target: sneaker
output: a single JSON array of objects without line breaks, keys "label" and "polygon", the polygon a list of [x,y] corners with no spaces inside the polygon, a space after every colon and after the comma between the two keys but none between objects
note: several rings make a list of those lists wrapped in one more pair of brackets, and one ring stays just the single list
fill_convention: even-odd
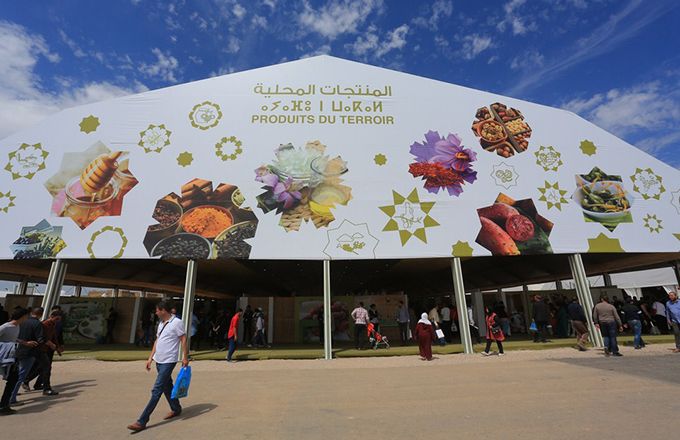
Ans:
[{"label": "sneaker", "polygon": [[25,383],[22,383],[21,385],[21,389],[27,392],[30,391],[30,387],[29,384]]},{"label": "sneaker", "polygon": [[505,354],[503,353],[498,353],[498,356],[505,356]]},{"label": "sneaker", "polygon": [[635,346],[634,348],[635,350],[639,350],[643,347],[639,346]]},{"label": "sneaker", "polygon": [[492,355],[488,352],[485,351],[481,353],[483,356],[488,356]]},{"label": "sneaker", "polygon": [[147,428],[146,427],[146,426],[139,424],[141,423],[136,422],[132,424],[127,426],[127,430],[128,429],[134,432],[139,432]]},{"label": "sneaker", "polygon": [[17,411],[8,406],[0,408],[0,415],[8,415],[15,414]]},{"label": "sneaker", "polygon": [[621,353],[617,352],[612,354],[614,355],[612,356],[618,357],[622,357],[623,355]]},{"label": "sneaker", "polygon": [[55,396],[59,394],[60,393],[53,390],[49,389],[45,390],[44,390],[42,394],[45,396]]},{"label": "sneaker", "polygon": [[609,348],[605,347],[604,350],[605,355],[609,355],[610,353]]},{"label": "sneaker", "polygon": [[24,402],[17,401],[13,402],[10,402],[10,406],[22,406],[26,403]]}]

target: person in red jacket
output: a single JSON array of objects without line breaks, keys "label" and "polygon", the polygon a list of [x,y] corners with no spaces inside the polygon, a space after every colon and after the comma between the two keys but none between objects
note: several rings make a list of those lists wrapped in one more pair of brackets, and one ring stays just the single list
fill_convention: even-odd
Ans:
[{"label": "person in red jacket", "polygon": [[238,337],[238,324],[243,312],[241,308],[239,308],[232,318],[230,324],[227,337],[228,341],[228,353],[226,359],[228,362],[232,362],[232,356],[236,348]]},{"label": "person in red jacket", "polygon": [[427,313],[423,313],[415,328],[415,338],[418,342],[419,346],[419,352],[422,360],[426,360],[430,361],[433,359],[432,354],[432,342],[435,341],[435,334],[432,323],[429,321]]},{"label": "person in red jacket", "polygon": [[489,357],[490,353],[489,353],[492,342],[495,341],[498,347],[498,356],[503,356],[504,354],[502,343],[505,339],[505,336],[500,325],[500,320],[495,313],[487,308],[485,309],[486,315],[486,345],[485,350],[482,354]]}]

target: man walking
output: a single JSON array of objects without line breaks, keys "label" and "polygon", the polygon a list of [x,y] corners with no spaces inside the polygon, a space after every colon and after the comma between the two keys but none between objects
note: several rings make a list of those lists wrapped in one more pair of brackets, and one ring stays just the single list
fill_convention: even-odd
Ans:
[{"label": "man walking", "polygon": [[228,353],[226,359],[228,362],[232,362],[232,357],[234,352],[235,352],[238,339],[238,329],[239,321],[243,313],[242,309],[240,307],[231,319],[227,337],[228,343]]},{"label": "man walking", "polygon": [[126,428],[138,433],[145,429],[151,415],[160,400],[161,395],[165,395],[172,411],[163,420],[168,420],[179,416],[182,410],[178,398],[172,399],[171,394],[173,387],[172,372],[176,365],[181,343],[182,349],[182,366],[186,367],[189,363],[189,349],[186,335],[182,321],[171,313],[172,307],[170,301],[162,300],[156,305],[156,314],[160,320],[156,340],[146,364],[146,370],[150,371],[152,362],[156,361],[157,377],[151,392],[151,398],[137,421]]},{"label": "man walking", "polygon": [[444,333],[446,342],[451,344],[452,336],[452,328],[451,323],[452,319],[451,314],[451,309],[448,302],[445,302],[443,306],[440,311],[441,327]]},{"label": "man walking", "polygon": [[351,313],[351,317],[355,323],[355,348],[361,350],[365,349],[365,342],[367,338],[367,325],[369,321],[368,313],[364,306],[363,302],[359,302],[358,306]]},{"label": "man walking", "polygon": [[672,291],[668,293],[669,299],[666,304],[666,315],[668,324],[672,329],[675,338],[675,342],[676,348],[672,351],[680,354],[680,301],[678,301],[678,295],[676,291]]},{"label": "man walking", "polygon": [[543,299],[540,295],[535,295],[534,299],[533,314],[533,318],[536,324],[537,330],[534,336],[533,342],[547,343],[547,328],[549,320],[549,310]]},{"label": "man walking", "polygon": [[246,305],[245,311],[242,312],[243,326],[243,338],[242,343],[247,344],[248,348],[252,346],[253,338],[253,323],[254,313],[250,305]]},{"label": "man walking", "polygon": [[399,301],[399,307],[397,311],[396,319],[399,326],[400,336],[401,341],[402,345],[406,345],[409,339],[408,330],[409,332],[409,321],[410,321],[408,308],[406,306],[403,301]]},{"label": "man walking", "polygon": [[[13,311],[9,321],[0,326],[0,353],[5,353],[10,356],[11,352],[15,352],[15,346],[17,344],[31,348],[37,347],[38,343],[34,340],[29,342],[18,340],[21,324],[28,319],[29,314],[27,309],[19,307]],[[10,362],[5,362],[6,356],[0,356],[0,366],[9,369],[6,375],[7,381],[0,402],[0,415],[4,415],[11,414],[15,412],[10,406],[10,399],[14,389],[18,382],[19,372],[19,368],[15,358],[11,364],[5,365]]]},{"label": "man walking", "polygon": [[588,331],[585,314],[582,306],[578,303],[575,297],[568,306],[567,311],[573,328],[576,334],[577,344],[579,351],[587,351],[586,344],[588,340]]},{"label": "man walking", "polygon": [[46,342],[44,337],[42,324],[39,320],[45,310],[41,306],[33,309],[29,318],[20,325],[18,340],[29,342],[29,344],[22,344],[17,347],[15,356],[18,364],[18,379],[15,385],[10,398],[10,405],[19,405],[16,399],[20,386],[25,380],[29,373],[38,356],[38,346]]},{"label": "man walking", "polygon": [[596,325],[601,331],[605,344],[605,355],[623,356],[619,351],[617,340],[617,331],[623,331],[622,322],[615,307],[610,304],[607,295],[602,295],[600,301],[593,309],[593,319]]},{"label": "man walking", "polygon": [[641,320],[642,312],[638,306],[634,304],[630,297],[625,298],[625,304],[621,307],[622,317],[633,333],[634,337],[634,349],[641,349],[644,345],[641,335],[642,331],[642,325]]},{"label": "man walking", "polygon": [[64,347],[58,343],[57,326],[61,320],[61,312],[57,311],[53,311],[48,319],[42,321],[43,331],[45,342],[38,347],[39,348],[34,365],[30,373],[23,382],[25,390],[30,390],[29,384],[34,378],[39,377],[34,389],[43,391],[43,395],[50,396],[58,395],[59,393],[53,390],[51,386],[51,378],[52,364],[55,351],[61,356]]}]

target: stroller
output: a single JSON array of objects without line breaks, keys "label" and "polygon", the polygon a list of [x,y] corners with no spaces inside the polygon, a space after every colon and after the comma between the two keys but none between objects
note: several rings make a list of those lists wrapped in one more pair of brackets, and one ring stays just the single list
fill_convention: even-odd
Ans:
[{"label": "stroller", "polygon": [[389,342],[387,337],[382,335],[375,329],[375,325],[372,323],[368,323],[367,328],[367,334],[371,347],[375,350],[382,346],[388,349],[390,348]]}]

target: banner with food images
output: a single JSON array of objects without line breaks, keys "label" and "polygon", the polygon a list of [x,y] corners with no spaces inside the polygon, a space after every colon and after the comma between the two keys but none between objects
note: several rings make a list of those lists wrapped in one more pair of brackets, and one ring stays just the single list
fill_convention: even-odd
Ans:
[{"label": "banner with food images", "polygon": [[328,56],[320,56],[162,89],[65,110],[0,141],[0,259],[78,258],[307,259],[373,259],[601,252],[677,252],[680,248],[680,172],[570,112]]}]

